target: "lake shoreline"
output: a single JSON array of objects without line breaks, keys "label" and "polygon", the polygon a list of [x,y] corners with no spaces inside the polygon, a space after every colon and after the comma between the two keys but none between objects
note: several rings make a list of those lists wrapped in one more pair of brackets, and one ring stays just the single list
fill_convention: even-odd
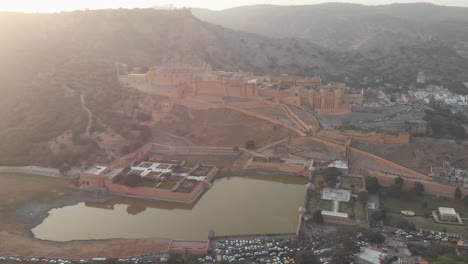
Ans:
[{"label": "lake shoreline", "polygon": [[[222,176],[213,186],[204,193],[200,200],[192,205],[122,197],[118,196],[110,197],[92,197],[87,199],[84,205],[82,197],[65,198],[43,209],[41,214],[36,214],[36,220],[29,223],[32,229],[27,236],[53,241],[66,241],[94,239],[127,238],[166,238],[188,240],[206,240],[206,233],[212,228],[219,234],[228,235],[234,234],[277,233],[292,232],[297,221],[297,209],[302,205],[307,181],[304,177],[287,177],[255,176],[249,175],[230,177]],[[35,218],[28,215],[29,211],[23,208],[21,217]],[[199,228],[193,229],[187,223],[195,222],[200,224]],[[273,200],[282,197],[272,206],[264,206]],[[132,229],[130,223],[135,223],[142,228]],[[48,208],[63,209],[63,210],[45,212]],[[74,204],[71,208],[58,208],[65,206]],[[99,225],[107,231],[101,233]],[[111,227],[106,224],[110,221],[114,223]],[[51,219],[44,223],[45,217]],[[68,225],[76,229],[69,230]],[[80,218],[87,219],[81,223]],[[78,230],[89,230],[83,233]],[[237,218],[240,214],[245,217]],[[146,227],[151,228],[149,233]],[[97,211],[95,209],[106,209]],[[225,219],[234,219],[229,221]]]}]

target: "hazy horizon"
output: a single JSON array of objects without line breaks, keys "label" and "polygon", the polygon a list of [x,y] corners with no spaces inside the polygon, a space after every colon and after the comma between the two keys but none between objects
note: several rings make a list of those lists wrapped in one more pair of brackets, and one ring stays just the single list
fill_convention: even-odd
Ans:
[{"label": "hazy horizon", "polygon": [[303,0],[295,0],[291,1],[283,0],[219,0],[214,2],[211,0],[122,0],[87,0],[73,1],[51,0],[16,0],[14,1],[0,2],[0,11],[29,12],[42,12],[40,13],[93,9],[122,8],[134,8],[163,7],[172,7],[179,8],[183,7],[202,8],[217,10],[229,9],[235,7],[261,4],[284,5],[310,5],[333,2],[362,4],[369,5],[385,5],[395,3],[432,3],[438,5],[449,6],[468,7],[468,0],[430,0],[422,1],[400,0],[347,0],[343,1]]}]

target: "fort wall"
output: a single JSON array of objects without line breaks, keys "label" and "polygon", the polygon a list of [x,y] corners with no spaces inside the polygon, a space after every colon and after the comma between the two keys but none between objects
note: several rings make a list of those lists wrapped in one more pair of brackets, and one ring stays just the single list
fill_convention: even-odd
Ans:
[{"label": "fort wall", "polygon": [[290,164],[281,163],[269,162],[260,162],[251,160],[246,163],[245,168],[249,169],[253,169],[268,170],[277,171],[285,173],[298,174],[304,176],[309,176],[308,167],[304,165]]},{"label": "fort wall", "polygon": [[214,167],[209,171],[205,177],[206,182],[204,181],[199,182],[190,193],[181,193],[170,190],[145,187],[130,187],[123,185],[113,183],[112,178],[105,175],[116,168],[125,168],[131,165],[133,161],[140,159],[147,155],[156,146],[150,143],[114,162],[99,174],[93,174],[84,172],[80,173],[80,188],[85,190],[106,191],[113,194],[134,197],[149,199],[162,200],[186,203],[191,203],[197,199],[208,183],[207,182],[211,181],[217,173],[218,169]]},{"label": "fort wall", "polygon": [[208,254],[208,250],[210,245],[210,241],[197,241],[175,240],[171,240],[171,241],[168,247],[168,252],[171,253],[183,254],[200,255],[204,255]]},{"label": "fort wall", "polygon": [[223,81],[221,80],[201,80],[196,82],[195,89],[195,95],[198,96],[208,96],[221,97],[226,96],[225,86]]},{"label": "fort wall", "polygon": [[369,223],[367,222],[359,222],[332,216],[322,215],[323,219],[324,222],[326,223],[340,225],[351,226],[355,226],[364,228],[368,229],[369,227]]},{"label": "fort wall", "polygon": [[318,136],[326,138],[337,141],[346,141],[350,137],[352,137],[352,141],[381,144],[410,144],[410,135],[407,133],[400,133],[396,135],[392,135],[373,133],[364,133],[356,131],[321,131]]},{"label": "fort wall", "polygon": [[193,203],[205,187],[205,183],[201,182],[189,193],[180,193],[174,192],[170,190],[166,190],[153,188],[141,187],[135,187],[133,188],[126,186],[118,184],[113,184],[110,179],[105,181],[105,185],[108,189],[109,193],[133,197],[138,197],[148,199],[171,201],[185,203]]},{"label": "fort wall", "polygon": [[[424,185],[424,193],[432,195],[445,197],[453,199],[456,187],[447,185],[440,184],[436,182],[416,179],[414,178],[403,177],[405,182],[403,188],[406,189],[412,189],[415,185],[417,181]],[[394,184],[394,180],[398,177],[403,175],[398,175],[386,173],[379,171],[369,169],[359,168],[352,168],[349,173],[353,173],[371,177],[376,177],[378,180],[380,185],[386,186],[390,186]],[[461,190],[463,195],[468,195],[468,189],[462,189]]]},{"label": "fort wall", "polygon": [[362,150],[352,147],[350,147],[349,150],[351,155],[356,155],[365,157],[390,168],[400,172],[403,174],[401,175],[407,175],[415,178],[416,179],[421,180],[432,181],[431,177],[411,169],[404,166],[391,161],[385,159],[378,156]]}]

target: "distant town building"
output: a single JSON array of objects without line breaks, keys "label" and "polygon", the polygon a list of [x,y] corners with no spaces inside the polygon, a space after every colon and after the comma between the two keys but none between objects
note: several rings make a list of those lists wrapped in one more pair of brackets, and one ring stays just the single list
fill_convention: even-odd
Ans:
[{"label": "distant town building", "polygon": [[468,256],[468,240],[460,240],[457,242],[456,253],[459,256]]},{"label": "distant town building", "polygon": [[425,73],[421,71],[421,73],[420,71],[417,75],[417,83],[420,84],[425,84],[426,82],[426,77]]},{"label": "distant town building", "polygon": [[412,121],[407,121],[405,122],[405,126],[408,132],[413,136],[425,136],[427,132],[427,121],[421,120],[410,120]]},{"label": "distant town building", "polygon": [[443,207],[439,207],[436,212],[438,216],[441,221],[449,221],[447,222],[453,221],[457,221],[458,219],[458,215],[454,209],[452,208]]}]

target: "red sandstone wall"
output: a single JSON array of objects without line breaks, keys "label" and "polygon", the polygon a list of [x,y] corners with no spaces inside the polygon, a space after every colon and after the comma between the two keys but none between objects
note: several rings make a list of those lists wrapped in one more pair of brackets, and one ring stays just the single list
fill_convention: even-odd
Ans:
[{"label": "red sandstone wall", "polygon": [[344,153],[346,150],[346,146],[323,138],[313,137],[310,138],[310,139],[317,142],[325,144],[327,146],[332,147],[336,149],[338,149]]},{"label": "red sandstone wall", "polygon": [[345,94],[343,98],[346,103],[351,103],[362,104],[364,100],[364,95],[361,93],[357,93],[359,94]]},{"label": "red sandstone wall", "polygon": [[[303,127],[303,129],[309,132],[316,132],[318,129],[318,121],[315,127],[306,123],[297,115],[286,105],[284,107],[290,117],[291,117],[299,124]],[[315,117],[314,118],[316,121]]]},{"label": "red sandstone wall", "polygon": [[151,150],[154,146],[150,143],[143,146],[137,150],[125,156],[114,162],[104,171],[100,174],[106,174],[116,168],[123,168],[128,166],[134,161],[140,159],[150,152]]},{"label": "red sandstone wall", "polygon": [[196,95],[203,96],[208,96],[221,97],[225,96],[224,84],[223,81],[217,80],[211,81],[210,79],[209,81],[205,80],[201,80],[197,82],[196,87]]},{"label": "red sandstone wall", "polygon": [[247,115],[261,119],[265,120],[274,124],[277,124],[285,127],[297,133],[301,136],[306,136],[305,132],[301,130],[291,126],[278,121],[278,120],[262,114],[250,111],[236,107],[228,105],[222,105],[220,106],[218,105],[215,107],[220,108],[228,108],[236,110],[241,112]]},{"label": "red sandstone wall", "polygon": [[209,245],[210,245],[209,241],[180,241],[172,240],[169,245],[168,248],[168,252],[171,253],[187,254],[198,255],[205,255],[208,253]]},{"label": "red sandstone wall", "polygon": [[354,155],[359,155],[368,158],[393,169],[399,171],[403,174],[406,174],[421,180],[427,180],[431,181],[433,179],[432,178],[428,176],[416,171],[403,166],[398,164],[382,158],[373,154],[363,151],[353,147],[350,147],[350,153]]},{"label": "red sandstone wall", "polygon": [[321,109],[316,109],[317,114],[322,115],[333,115],[342,114],[346,114],[351,112],[351,110],[350,106],[346,106],[342,108],[339,108],[325,109],[319,108]]},{"label": "red sandstone wall", "polygon": [[369,223],[367,222],[358,222],[345,219],[342,219],[330,216],[323,216],[323,219],[325,223],[335,224],[339,225],[354,226],[358,226],[364,228],[369,228]]},{"label": "red sandstone wall", "polygon": [[281,96],[279,102],[282,103],[296,106],[300,106],[300,97],[298,96],[288,96],[290,97]]},{"label": "red sandstone wall", "polygon": [[226,89],[226,96],[238,97],[242,97],[242,87],[240,86],[227,86]]},{"label": "red sandstone wall", "polygon": [[325,131],[321,130],[320,133],[316,135],[318,137],[330,140],[339,144],[344,145],[345,145],[346,141],[348,140],[349,136]]},{"label": "red sandstone wall", "polygon": [[302,175],[305,170],[307,170],[306,166],[301,165],[289,164],[278,163],[260,162],[251,161],[247,164],[247,168],[253,169],[258,169],[271,170],[278,171],[286,173],[300,174]]},{"label": "red sandstone wall", "polygon": [[362,142],[382,144],[410,144],[410,135],[406,133],[400,133],[397,135],[386,135],[374,133],[363,133],[356,131],[345,131],[341,132],[331,131],[321,131],[320,136],[330,139],[339,140],[347,140],[348,137],[351,136],[353,141]]},{"label": "red sandstone wall", "polygon": [[[405,178],[404,189],[409,189],[413,188],[416,182],[422,183],[425,187],[425,193],[432,195],[453,198],[454,196],[455,187],[453,186],[443,185],[435,182],[422,180]],[[374,170],[366,169],[353,169],[349,171],[352,173],[358,173],[366,176],[375,177],[378,179],[380,184],[384,186],[390,186],[394,184],[394,179],[399,176],[389,174],[385,174]],[[461,189],[463,195],[468,195],[468,189]]]},{"label": "red sandstone wall", "polygon": [[103,188],[104,186],[104,178],[105,176],[82,173],[80,175],[80,187],[82,188],[97,189],[99,190]]},{"label": "red sandstone wall", "polygon": [[122,185],[112,183],[112,180],[109,179],[105,180],[105,184],[108,189],[110,193],[125,195],[134,196],[157,199],[167,200],[171,200],[183,202],[190,202],[196,199],[197,196],[201,193],[204,188],[204,183],[200,182],[193,190],[191,193],[176,193],[169,190],[165,190],[153,188],[139,187],[132,188]]}]

